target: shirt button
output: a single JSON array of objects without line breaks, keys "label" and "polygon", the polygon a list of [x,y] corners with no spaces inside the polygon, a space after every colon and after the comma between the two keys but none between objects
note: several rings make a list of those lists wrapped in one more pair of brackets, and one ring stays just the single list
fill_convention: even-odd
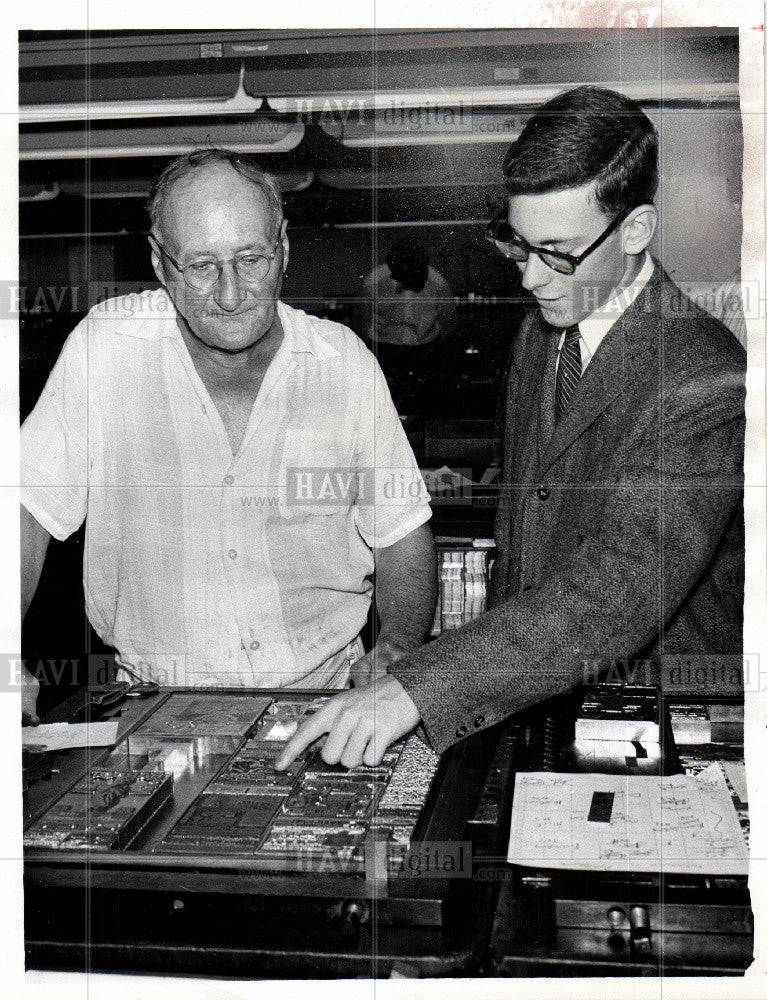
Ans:
[{"label": "shirt button", "polygon": [[228,485],[232,485],[234,482],[234,477],[231,475],[226,475],[223,480],[224,484]]},{"label": "shirt button", "polygon": [[544,487],[539,487],[536,492],[538,498],[542,501],[546,501],[550,496],[550,490]]},{"label": "shirt button", "polygon": [[260,647],[260,642],[254,640],[250,644],[250,649],[254,651],[258,650]]},{"label": "shirt button", "polygon": [[475,727],[480,728],[485,725],[485,719],[483,715],[479,715],[475,718],[474,723]]},{"label": "shirt button", "polygon": [[460,726],[456,731],[456,737],[460,739],[467,735],[467,728],[464,726]]},{"label": "shirt button", "polygon": [[236,559],[237,555],[237,551],[234,549],[230,549],[228,552],[228,556],[232,559]]}]

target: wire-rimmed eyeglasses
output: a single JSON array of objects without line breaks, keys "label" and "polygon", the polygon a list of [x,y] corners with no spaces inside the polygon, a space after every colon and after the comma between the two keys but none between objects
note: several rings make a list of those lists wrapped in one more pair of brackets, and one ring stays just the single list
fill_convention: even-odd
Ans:
[{"label": "wire-rimmed eyeglasses", "polygon": [[245,251],[232,258],[223,261],[213,258],[198,259],[183,265],[167,251],[154,234],[150,234],[149,239],[182,276],[186,284],[193,289],[200,292],[210,292],[220,279],[224,265],[232,264],[239,280],[245,284],[254,284],[266,278],[270,270],[272,262],[275,258],[280,241],[278,237],[272,250],[267,254]]}]

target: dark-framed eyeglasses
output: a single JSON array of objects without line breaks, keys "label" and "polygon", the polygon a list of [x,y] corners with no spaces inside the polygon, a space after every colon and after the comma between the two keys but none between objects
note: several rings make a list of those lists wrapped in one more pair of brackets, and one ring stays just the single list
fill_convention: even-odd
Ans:
[{"label": "dark-framed eyeglasses", "polygon": [[267,254],[245,251],[232,258],[223,261],[213,258],[203,258],[183,265],[167,251],[154,234],[150,234],[149,239],[182,276],[186,284],[193,289],[200,292],[210,292],[220,279],[224,264],[232,264],[239,280],[245,284],[253,284],[265,279],[270,270],[272,262],[275,258],[280,241],[278,237],[272,250]]},{"label": "dark-framed eyeglasses", "polygon": [[520,263],[527,261],[532,252],[546,265],[561,274],[572,275],[578,266],[612,234],[636,206],[630,204],[620,212],[590,246],[578,256],[529,244],[511,228],[507,218],[507,208],[502,208],[486,227],[485,238],[492,243],[498,253],[505,258]]}]

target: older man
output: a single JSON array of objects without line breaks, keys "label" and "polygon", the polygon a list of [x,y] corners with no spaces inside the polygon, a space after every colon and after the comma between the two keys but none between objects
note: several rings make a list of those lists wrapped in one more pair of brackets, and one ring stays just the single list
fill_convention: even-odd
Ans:
[{"label": "older man", "polygon": [[[214,148],[179,158],[155,181],[150,200],[152,263],[162,288],[98,305],[71,334],[38,403],[22,430],[22,598],[25,611],[35,591],[50,536],[63,539],[86,521],[85,587],[88,618],[131,676],[185,685],[343,687],[362,651],[358,635],[368,616],[374,571],[381,628],[376,648],[356,665],[357,675],[388,664],[423,641],[434,609],[435,574],[427,495],[377,363],[351,331],[278,302],[290,249],[278,190],[273,179],[248,157]],[[410,502],[387,500],[386,476],[404,476],[416,486]],[[34,683],[25,689],[23,710],[34,723]]]},{"label": "older man", "polygon": [[320,733],[328,732],[323,758],[349,766],[376,763],[387,745],[421,720],[426,734],[437,751],[524,708],[568,690],[609,662],[639,659],[657,664],[666,656],[738,657],[742,652],[744,545],[742,499],[745,353],[728,329],[687,300],[647,251],[657,225],[658,137],[650,120],[632,100],[603,88],[581,87],[554,97],[529,121],[503,163],[509,204],[487,230],[497,250],[520,270],[523,286],[537,301],[516,337],[508,378],[502,496],[495,527],[498,554],[493,571],[490,610],[485,616],[400,660],[371,687],[339,695],[317,712],[291,740],[278,763],[282,768]]}]

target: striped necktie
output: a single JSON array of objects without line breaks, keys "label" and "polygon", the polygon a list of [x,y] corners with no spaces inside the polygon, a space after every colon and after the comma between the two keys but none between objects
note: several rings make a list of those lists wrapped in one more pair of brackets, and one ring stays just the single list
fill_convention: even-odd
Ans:
[{"label": "striped necktie", "polygon": [[556,380],[555,407],[556,420],[557,424],[566,412],[582,373],[581,366],[580,333],[578,325],[574,325],[566,329],[564,343],[561,349]]}]

